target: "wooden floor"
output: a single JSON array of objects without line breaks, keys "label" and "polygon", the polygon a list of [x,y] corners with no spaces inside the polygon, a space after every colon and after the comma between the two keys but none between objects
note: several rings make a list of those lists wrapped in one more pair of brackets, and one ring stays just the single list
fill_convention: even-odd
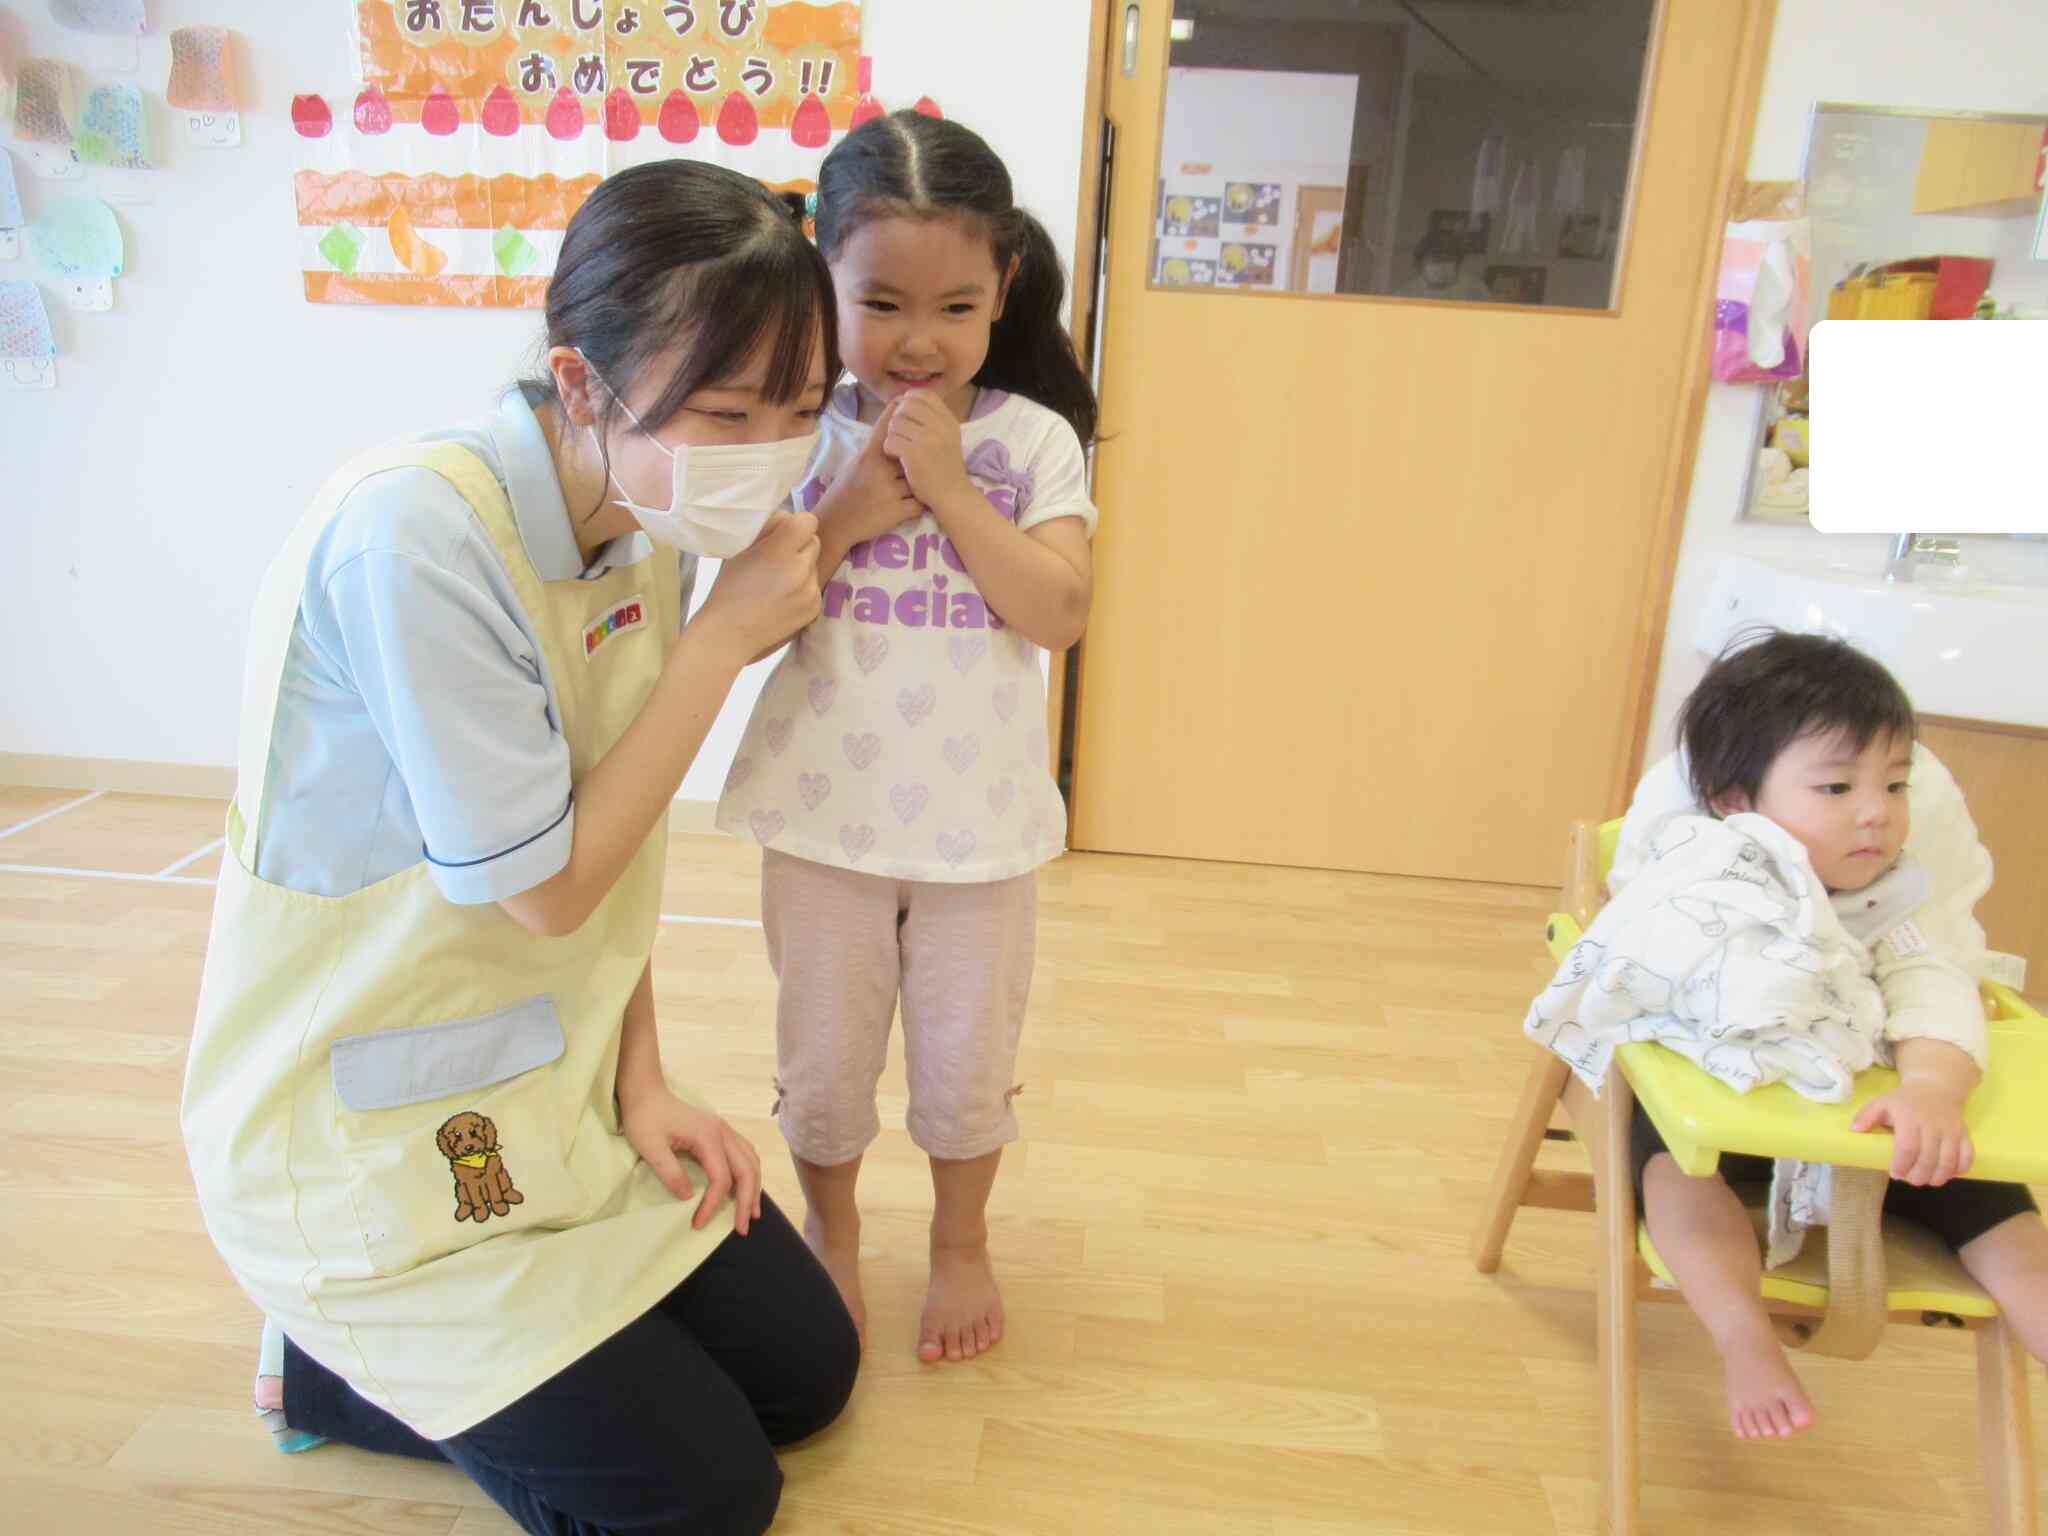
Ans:
[{"label": "wooden floor", "polygon": [[[1500,1276],[1474,1274],[1464,1245],[1529,1054],[1515,1026],[1547,972],[1537,940],[1547,892],[1076,856],[1046,871],[1037,982],[1023,1050],[1025,1140],[1008,1155],[991,1210],[1010,1333],[984,1362],[932,1370],[913,1359],[929,1182],[900,1128],[883,1133],[864,1180],[873,1345],[854,1403],[838,1428],[789,1457],[780,1532],[1309,1536],[1362,1532],[1500,1536],[1593,1532],[1594,1332],[1590,1222],[1567,1213],[1524,1212]],[[219,804],[0,789],[0,1530],[16,1533],[460,1533],[515,1529],[454,1471],[338,1449],[280,1457],[246,1408],[258,1320],[211,1250],[195,1210],[176,1124],[181,1072],[208,919]],[[1896,1329],[1871,1363],[1803,1362],[1822,1423],[1796,1445],[1740,1446],[1726,1432],[1713,1353],[1680,1307],[1643,1313],[1645,1519],[1656,1533],[1981,1532],[1971,1343],[1962,1334]],[[655,957],[664,1057],[762,1145],[778,1200],[798,1204],[771,1120],[772,989],[755,918],[756,855],[723,838],[676,839],[664,906],[676,916],[740,921],[665,924]],[[884,1123],[902,1123],[900,1061],[885,1082]]]}]

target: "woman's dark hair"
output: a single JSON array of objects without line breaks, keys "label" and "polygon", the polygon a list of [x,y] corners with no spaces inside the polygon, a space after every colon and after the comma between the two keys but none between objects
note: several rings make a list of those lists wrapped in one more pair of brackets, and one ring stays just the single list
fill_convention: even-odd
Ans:
[{"label": "woman's dark hair", "polygon": [[[577,348],[602,379],[599,443],[607,438],[619,395],[632,392],[651,360],[681,342],[684,350],[660,395],[639,417],[644,430],[657,430],[676,414],[691,395],[741,369],[766,341],[769,349],[764,395],[775,404],[795,400],[810,386],[813,347],[822,335],[828,387],[841,369],[830,271],[802,230],[802,197],[775,193],[750,177],[703,162],[664,159],[633,167],[601,180],[569,222],[557,266],[546,292],[544,346]],[[545,372],[525,384],[529,398],[553,399],[557,391]]]},{"label": "woman's dark hair", "polygon": [[1793,742],[1818,732],[1839,732],[1857,753],[1882,737],[1910,742],[1917,738],[1917,720],[1905,691],[1883,666],[1845,640],[1760,627],[1737,635],[1683,704],[1677,730],[1696,800],[1705,807],[1737,789],[1754,801],[1773,762]]},{"label": "woman's dark hair", "polygon": [[1461,263],[1466,252],[1462,235],[1448,229],[1440,228],[1427,232],[1415,247],[1414,262],[1419,267],[1433,259]]},{"label": "woman's dark hair", "polygon": [[871,120],[849,134],[822,162],[815,219],[818,244],[827,259],[836,258],[857,229],[879,218],[958,219],[989,240],[999,278],[1015,258],[1017,270],[991,334],[988,356],[973,381],[976,385],[1022,394],[1066,419],[1085,446],[1095,439],[1098,409],[1094,390],[1060,318],[1066,278],[1052,239],[1037,219],[1014,205],[1011,178],[999,157],[976,133],[951,121],[905,111]]}]

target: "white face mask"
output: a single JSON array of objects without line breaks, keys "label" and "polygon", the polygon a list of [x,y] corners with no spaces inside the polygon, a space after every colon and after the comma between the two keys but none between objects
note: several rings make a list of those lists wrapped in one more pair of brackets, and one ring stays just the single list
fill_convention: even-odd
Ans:
[{"label": "white face mask", "polygon": [[[616,503],[627,508],[652,540],[703,557],[726,559],[750,547],[772,514],[787,509],[816,449],[818,432],[799,437],[755,444],[691,445],[672,450],[648,434],[648,440],[670,458],[672,465],[671,503],[663,510],[634,503],[614,476],[608,478],[618,493]],[[615,393],[614,397],[638,427],[640,418]],[[597,443],[595,426],[588,429]]]}]

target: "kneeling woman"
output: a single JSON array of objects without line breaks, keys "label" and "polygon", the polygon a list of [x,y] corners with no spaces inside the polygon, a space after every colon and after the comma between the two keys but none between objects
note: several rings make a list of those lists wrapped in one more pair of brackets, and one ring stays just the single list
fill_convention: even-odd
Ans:
[{"label": "kneeling woman", "polygon": [[[810,622],[818,607],[815,520],[786,511],[838,363],[829,275],[788,206],[747,178],[704,164],[662,161],[603,181],[572,220],[546,302],[546,377],[512,390],[488,418],[371,451],[332,477],[263,579],[250,644],[234,805],[185,1092],[182,1122],[209,1234],[262,1309],[281,1436],[453,1461],[530,1532],[760,1532],[773,1518],[781,1482],[772,1448],[823,1428],[845,1405],[859,1358],[856,1334],[833,1285],[762,1189],[755,1149],[709,1109],[670,1087],[658,1055],[650,961],[660,910],[668,807],[741,667]],[[714,592],[685,625],[697,555],[726,557]]]}]

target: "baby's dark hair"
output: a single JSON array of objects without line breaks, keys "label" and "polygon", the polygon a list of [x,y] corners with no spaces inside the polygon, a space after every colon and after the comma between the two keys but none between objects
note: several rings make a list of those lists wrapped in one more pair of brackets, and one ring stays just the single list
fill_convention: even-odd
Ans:
[{"label": "baby's dark hair", "polygon": [[[829,270],[801,227],[802,198],[772,192],[756,179],[702,161],[662,160],[628,168],[599,182],[570,221],[545,300],[545,347],[574,347],[600,375],[599,439],[606,441],[620,395],[631,392],[650,362],[680,342],[683,350],[662,391],[640,418],[643,430],[659,430],[698,391],[733,375],[766,343],[769,357],[763,393],[777,405],[798,399],[810,384],[813,348],[822,337],[828,389],[840,370],[836,312]],[[554,398],[554,385],[544,373],[524,383],[529,399]]]},{"label": "baby's dark hair", "polygon": [[1708,807],[1735,790],[1754,800],[1773,762],[1793,742],[1818,732],[1840,732],[1857,753],[1882,737],[1910,742],[1917,738],[1917,717],[1903,688],[1881,664],[1846,641],[1832,637],[1762,628],[1737,634],[1683,704],[1677,731],[1697,803]]},{"label": "baby's dark hair", "polygon": [[877,218],[957,219],[989,240],[999,278],[1015,258],[1019,265],[991,334],[988,356],[973,383],[1024,395],[1066,419],[1085,446],[1095,439],[1098,409],[1094,390],[1059,316],[1065,294],[1065,273],[1050,236],[1035,217],[1014,205],[1011,177],[986,141],[960,124],[906,110],[869,121],[847,135],[826,158],[820,170],[815,222],[818,244],[827,260],[835,260],[854,233]]}]

